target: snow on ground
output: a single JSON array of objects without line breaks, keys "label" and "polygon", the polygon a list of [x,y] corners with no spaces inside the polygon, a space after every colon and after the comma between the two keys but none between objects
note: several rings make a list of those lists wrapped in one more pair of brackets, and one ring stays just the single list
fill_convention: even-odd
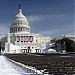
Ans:
[{"label": "snow on ground", "polygon": [[4,56],[0,56],[0,75],[31,75],[27,73],[26,73],[23,69],[18,66],[17,66],[11,62],[7,60]]}]

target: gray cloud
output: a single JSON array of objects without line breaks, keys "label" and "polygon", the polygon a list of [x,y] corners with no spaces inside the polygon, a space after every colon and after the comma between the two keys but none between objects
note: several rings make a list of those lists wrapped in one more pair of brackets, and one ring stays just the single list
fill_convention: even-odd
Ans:
[{"label": "gray cloud", "polygon": [[[27,16],[28,21],[31,28],[31,32],[36,33],[38,33],[44,35],[55,36],[65,34],[70,34],[74,33],[74,28],[73,17],[70,15],[66,15],[60,14],[62,15],[35,15]],[[4,24],[1,24],[0,28],[0,32],[3,36],[3,34],[7,34],[9,31],[9,27],[5,27],[8,25]]]},{"label": "gray cloud", "polygon": [[5,35],[9,32],[9,28],[4,25],[0,25],[0,35]]},{"label": "gray cloud", "polygon": [[73,34],[74,32],[74,20],[73,15],[66,15],[62,14],[60,15],[36,15],[28,16],[28,20],[30,24],[31,30],[32,32],[37,33],[44,35],[57,36],[57,35],[66,34]]}]

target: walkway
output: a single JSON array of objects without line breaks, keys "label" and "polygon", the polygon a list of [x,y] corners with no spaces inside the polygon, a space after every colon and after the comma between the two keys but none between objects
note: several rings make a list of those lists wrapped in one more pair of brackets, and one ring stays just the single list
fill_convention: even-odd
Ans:
[{"label": "walkway", "polygon": [[0,75],[31,75],[29,74],[28,74],[21,68],[17,66],[11,62],[7,60],[4,56],[0,56]]}]

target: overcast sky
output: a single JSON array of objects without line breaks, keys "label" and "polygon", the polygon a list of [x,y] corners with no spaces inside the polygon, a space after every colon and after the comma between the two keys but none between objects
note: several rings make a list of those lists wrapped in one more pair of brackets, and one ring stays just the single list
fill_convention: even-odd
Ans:
[{"label": "overcast sky", "polygon": [[22,9],[23,13],[27,18],[30,26],[31,28],[31,32],[34,33],[38,33],[43,35],[52,36],[59,36],[65,34],[73,34],[75,33],[74,30],[75,29],[74,24],[74,6],[75,0],[0,0],[0,34],[2,34],[2,35],[7,33],[9,32],[9,28],[11,25],[11,23],[16,14],[17,14],[18,10],[18,5],[21,4]]}]

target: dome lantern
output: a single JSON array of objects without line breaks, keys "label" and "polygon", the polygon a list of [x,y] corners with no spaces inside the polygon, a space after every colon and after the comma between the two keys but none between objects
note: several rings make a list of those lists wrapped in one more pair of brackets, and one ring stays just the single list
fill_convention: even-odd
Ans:
[{"label": "dome lantern", "polygon": [[21,4],[20,6],[19,4],[19,10],[18,14],[22,14]]},{"label": "dome lantern", "polygon": [[21,5],[19,3],[19,9],[21,9]]}]

